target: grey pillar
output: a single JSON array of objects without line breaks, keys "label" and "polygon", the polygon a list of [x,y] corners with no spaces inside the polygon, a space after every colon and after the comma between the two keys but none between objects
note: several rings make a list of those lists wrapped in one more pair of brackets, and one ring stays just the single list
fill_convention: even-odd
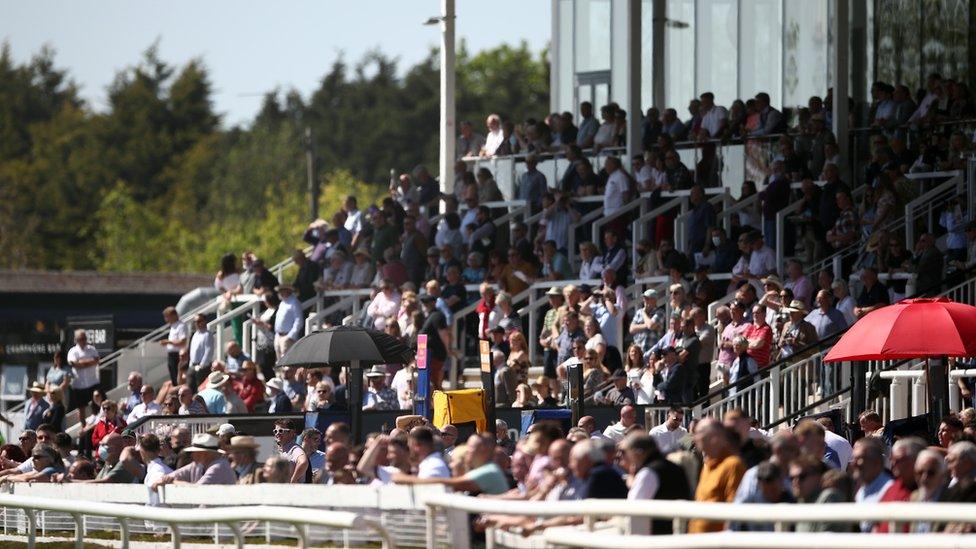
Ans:
[{"label": "grey pillar", "polygon": [[834,55],[831,61],[833,68],[834,79],[833,88],[833,123],[842,165],[842,173],[847,174],[849,183],[853,183],[849,176],[849,139],[848,132],[849,128],[848,119],[849,73],[848,69],[849,39],[848,0],[835,0],[834,18],[831,22],[834,39]]},{"label": "grey pillar", "polygon": [[627,69],[628,103],[626,108],[628,112],[627,143],[627,160],[623,165],[629,170],[630,159],[642,151],[641,137],[640,133],[642,108],[641,101],[641,23],[642,0],[627,0],[627,40],[628,58]]},{"label": "grey pillar", "polygon": [[665,96],[665,57],[666,51],[665,34],[667,15],[666,0],[653,0],[653,31],[652,36],[653,46],[652,73],[653,105],[662,112],[667,107]]}]

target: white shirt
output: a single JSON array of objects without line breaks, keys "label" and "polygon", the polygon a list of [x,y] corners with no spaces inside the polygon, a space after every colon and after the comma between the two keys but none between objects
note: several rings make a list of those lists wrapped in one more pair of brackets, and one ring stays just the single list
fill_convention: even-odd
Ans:
[{"label": "white shirt", "polygon": [[634,476],[627,498],[629,500],[648,500],[653,499],[660,486],[660,480],[657,474],[649,467],[642,467]]},{"label": "white shirt", "polygon": [[157,457],[146,465],[146,474],[144,482],[144,485],[150,486],[157,480],[163,476],[172,472],[173,470],[164,463],[161,458]]},{"label": "white shirt", "polygon": [[[182,321],[178,321],[170,325],[169,333],[167,338],[170,342],[175,341],[183,341],[184,345],[186,344],[187,334],[186,326]],[[181,347],[170,343],[165,346],[168,353],[179,352]]]},{"label": "white shirt", "polygon": [[487,155],[494,155],[504,139],[502,130],[499,128],[498,130],[489,132],[485,139],[485,143],[484,148]]},{"label": "white shirt", "polygon": [[636,397],[636,404],[641,405],[649,405],[655,402],[653,373],[650,369],[646,369],[639,380],[640,386],[633,389]]},{"label": "white shirt", "polygon": [[628,428],[624,427],[619,421],[611,425],[606,428],[603,433],[603,436],[617,442],[621,441],[624,437]]},{"label": "white shirt", "polygon": [[87,344],[83,350],[80,346],[76,345],[69,350],[67,357],[68,363],[72,365],[73,378],[71,384],[71,388],[78,389],[86,389],[99,384],[98,367],[96,366],[81,368],[76,368],[74,365],[82,359],[99,358],[99,354],[96,348]]},{"label": "white shirt", "polygon": [[347,218],[344,224],[344,228],[348,230],[351,233],[356,234],[360,232],[362,228],[362,211],[357,209],[353,211],[347,212]]},{"label": "white shirt", "polygon": [[715,105],[703,117],[701,123],[701,128],[707,130],[710,137],[716,137],[721,129],[728,116],[728,112],[724,107]]},{"label": "white shirt", "polygon": [[840,470],[846,470],[848,465],[852,458],[853,452],[852,445],[843,437],[825,429],[825,439],[826,445],[836,453],[840,462]]},{"label": "white shirt", "polygon": [[451,478],[451,473],[448,467],[438,452],[432,452],[419,463],[417,476],[420,478]]},{"label": "white shirt", "polygon": [[409,387],[412,375],[408,368],[400,368],[394,375],[390,385],[392,389],[396,392],[399,403],[400,409],[405,410],[412,409],[413,403],[411,399],[404,399],[402,396]]},{"label": "white shirt", "polygon": [[239,273],[232,273],[226,275],[221,278],[215,278],[214,283],[214,288],[223,293],[224,292],[232,290],[241,284]]},{"label": "white shirt", "polygon": [[608,216],[614,213],[624,205],[624,195],[627,191],[629,187],[629,181],[621,169],[616,169],[609,177],[605,188],[604,201],[604,214]]},{"label": "white shirt", "polygon": [[141,403],[135,406],[126,418],[126,423],[131,424],[144,416],[159,415],[162,411],[160,405],[155,402],[150,402],[149,404]]},{"label": "white shirt", "polygon": [[764,276],[775,271],[775,257],[772,249],[765,245],[758,250],[753,251],[749,259],[749,273],[755,276]]},{"label": "white shirt", "polygon": [[189,355],[190,365],[204,365],[209,366],[212,362],[214,351],[214,339],[212,334],[208,331],[204,329],[195,331],[190,343]]},{"label": "white shirt", "polygon": [[675,430],[669,430],[665,422],[654,427],[649,431],[649,435],[654,439],[658,446],[661,453],[666,455],[679,447],[680,440],[685,437],[688,433],[687,429],[679,425]]}]

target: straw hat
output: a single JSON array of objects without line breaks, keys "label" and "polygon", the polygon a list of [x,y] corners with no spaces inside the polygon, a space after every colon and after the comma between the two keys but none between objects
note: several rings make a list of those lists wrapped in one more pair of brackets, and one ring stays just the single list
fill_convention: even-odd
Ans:
[{"label": "straw hat", "polygon": [[45,390],[43,385],[36,381],[34,381],[28,390],[32,393],[39,394],[45,394]]},{"label": "straw hat", "polygon": [[207,433],[200,433],[193,436],[191,445],[182,451],[189,452],[209,452],[222,453],[219,447],[219,440],[217,436]]},{"label": "straw hat", "polygon": [[247,435],[238,435],[231,438],[229,446],[230,450],[237,450],[258,449],[260,445],[253,436]]},{"label": "straw hat", "polygon": [[783,283],[779,277],[775,274],[771,274],[761,280],[763,285],[771,284],[776,286],[781,289],[783,288]]},{"label": "straw hat", "polygon": [[223,372],[217,371],[210,374],[207,379],[207,384],[208,388],[218,388],[222,386],[229,380],[229,376]]}]

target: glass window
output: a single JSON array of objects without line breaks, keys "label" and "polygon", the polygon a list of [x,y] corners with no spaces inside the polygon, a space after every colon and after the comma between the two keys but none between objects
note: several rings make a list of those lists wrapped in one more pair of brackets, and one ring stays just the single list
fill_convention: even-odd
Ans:
[{"label": "glass window", "polygon": [[964,80],[968,73],[968,60],[967,56],[969,40],[970,13],[968,0],[923,0],[922,12],[924,17],[922,53],[924,72],[922,78],[933,72],[941,73],[945,78],[960,78]]},{"label": "glass window", "polygon": [[665,104],[678,110],[679,118],[685,118],[687,114],[683,107],[695,96],[695,4],[694,0],[667,0],[667,19],[665,35],[666,50],[665,57]]},{"label": "glass window", "polygon": [[558,62],[558,104],[557,108],[559,112],[575,112],[573,86],[574,71],[573,66],[573,0],[560,0],[558,7],[558,18],[559,26],[558,49],[557,53],[559,57]]},{"label": "glass window", "polygon": [[575,49],[576,64],[575,71],[580,72],[610,70],[611,58],[611,0],[580,0],[575,3],[576,38]]},{"label": "glass window", "polygon": [[877,64],[876,71],[878,80],[895,84],[905,84],[912,90],[919,88],[921,68],[920,34],[921,22],[919,18],[918,5],[916,1],[907,2],[903,0],[879,0],[877,16]]},{"label": "glass window", "polygon": [[737,0],[699,0],[697,12],[697,32],[698,40],[696,69],[697,75],[697,87],[695,96],[710,90],[715,96],[716,105],[728,106],[737,96],[737,51],[738,33]]},{"label": "glass window", "polygon": [[812,95],[825,96],[827,89],[827,61],[828,41],[827,2],[823,0],[784,0],[784,37],[783,99],[782,104],[784,108],[805,106]]},{"label": "glass window", "polygon": [[740,3],[740,21],[739,90],[739,98],[745,99],[753,97],[761,90],[769,94],[774,106],[780,105],[783,99],[781,90],[782,48],[782,0],[752,0]]}]

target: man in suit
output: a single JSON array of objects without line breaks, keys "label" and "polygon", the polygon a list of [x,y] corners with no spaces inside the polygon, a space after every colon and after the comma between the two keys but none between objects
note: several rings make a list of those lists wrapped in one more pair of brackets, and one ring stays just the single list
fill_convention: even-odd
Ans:
[{"label": "man in suit", "polygon": [[658,371],[662,378],[661,382],[657,384],[657,388],[666,404],[673,404],[682,403],[688,376],[685,368],[678,360],[678,353],[674,347],[668,347],[663,350],[663,356]]}]

